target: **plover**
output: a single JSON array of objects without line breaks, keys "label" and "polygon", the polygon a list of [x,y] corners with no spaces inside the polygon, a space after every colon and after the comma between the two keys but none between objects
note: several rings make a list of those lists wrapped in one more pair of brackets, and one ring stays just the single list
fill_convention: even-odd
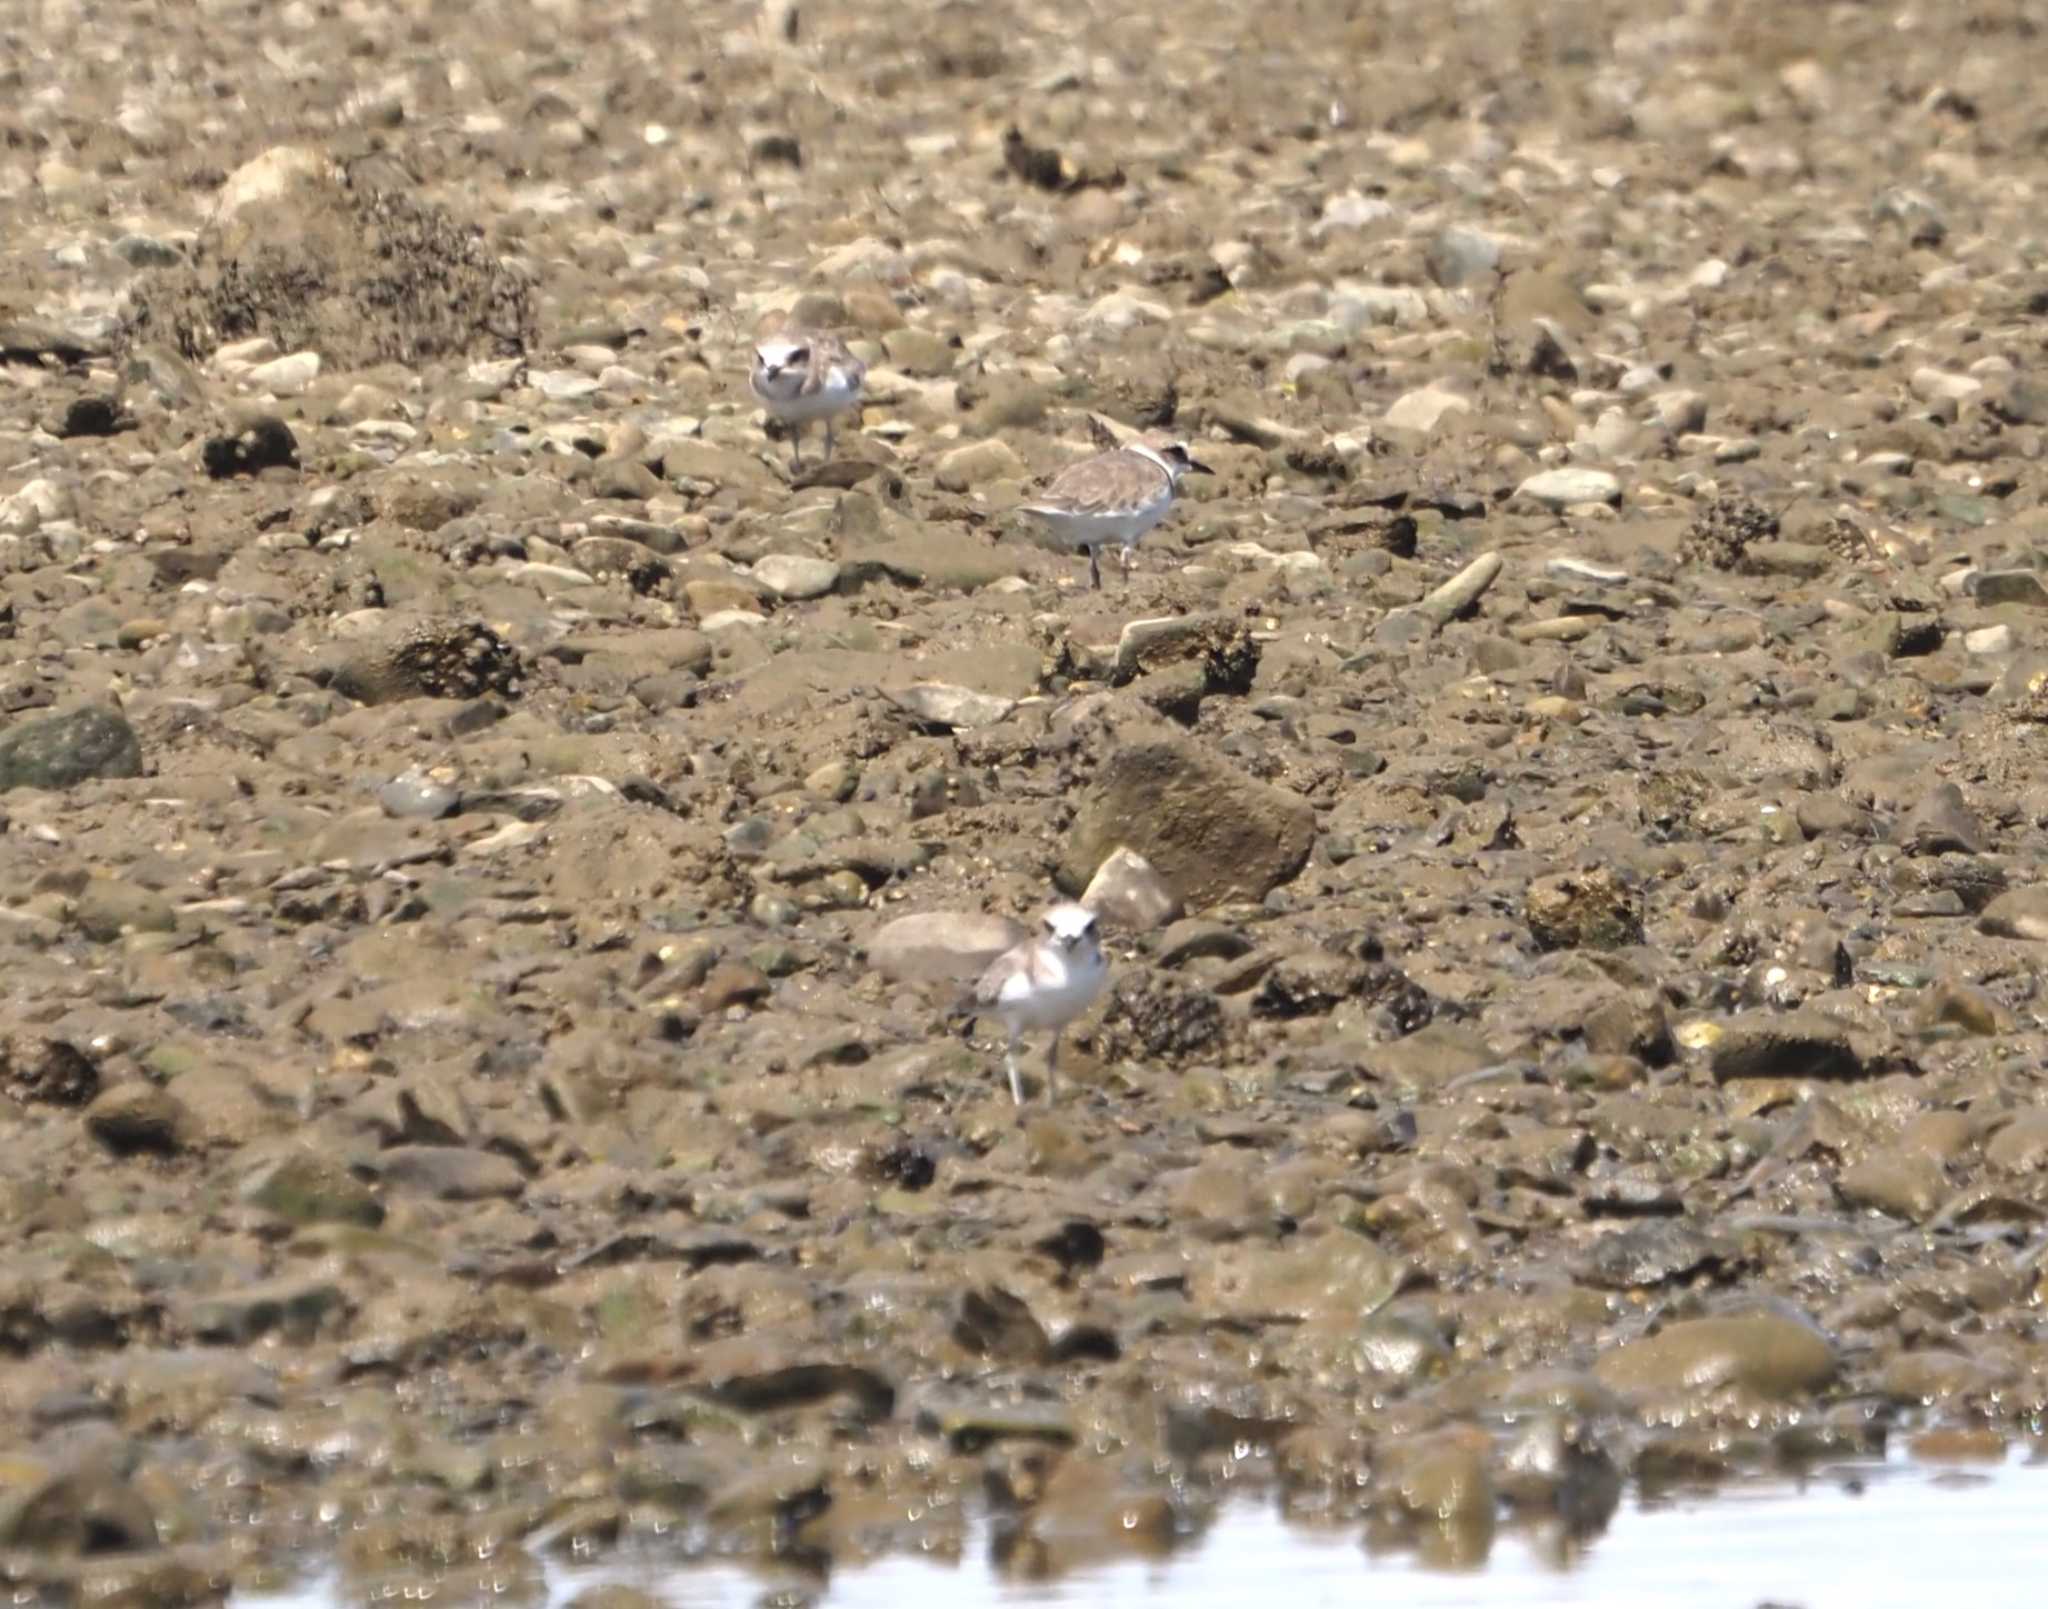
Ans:
[{"label": "plover", "polygon": [[1131,553],[1143,536],[1159,523],[1171,508],[1180,478],[1187,472],[1214,473],[1191,456],[1185,443],[1150,433],[1131,444],[1081,460],[1062,470],[1036,500],[1019,506],[1021,511],[1039,521],[1062,544],[1089,553],[1091,586],[1100,589],[1099,553],[1104,544],[1119,544],[1122,570],[1127,583]]},{"label": "plover", "polygon": [[832,334],[785,329],[755,345],[750,389],[768,412],[791,428],[793,472],[800,464],[801,433],[807,424],[821,419],[825,425],[825,457],[832,457],[835,416],[860,403],[866,370],[865,364],[851,353],[843,341]]},{"label": "plover", "polygon": [[1013,1100],[1021,1106],[1023,1098],[1017,1055],[1019,1040],[1026,1031],[1051,1029],[1053,1036],[1047,1054],[1046,1099],[1054,1099],[1057,1052],[1063,1030],[1085,1012],[1102,991],[1109,969],[1100,944],[1095,913],[1080,905],[1063,903],[1046,912],[1040,933],[1017,944],[990,965],[977,984],[970,1001],[974,1009],[998,1016],[1008,1032],[1005,1060]]}]

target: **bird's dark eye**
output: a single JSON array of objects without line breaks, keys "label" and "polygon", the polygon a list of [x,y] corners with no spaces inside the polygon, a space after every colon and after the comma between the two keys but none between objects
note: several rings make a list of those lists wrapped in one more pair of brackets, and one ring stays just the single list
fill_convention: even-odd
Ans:
[{"label": "bird's dark eye", "polygon": [[810,353],[808,348],[797,348],[790,353],[787,361],[790,366],[805,363],[809,360]]}]

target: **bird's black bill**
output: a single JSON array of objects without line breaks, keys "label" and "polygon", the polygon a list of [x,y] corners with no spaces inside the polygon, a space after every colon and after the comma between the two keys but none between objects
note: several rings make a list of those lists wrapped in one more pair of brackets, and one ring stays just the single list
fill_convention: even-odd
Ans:
[{"label": "bird's black bill", "polygon": [[1217,472],[1205,464],[1190,458],[1186,466],[1189,471],[1214,476]]}]

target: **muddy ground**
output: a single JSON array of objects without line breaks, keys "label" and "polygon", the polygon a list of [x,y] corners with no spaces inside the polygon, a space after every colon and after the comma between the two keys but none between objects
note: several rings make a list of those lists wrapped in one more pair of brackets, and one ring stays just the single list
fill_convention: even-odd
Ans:
[{"label": "muddy ground", "polygon": [[[0,129],[0,630],[0,926],[7,1006],[0,1086],[0,1569],[27,1602],[198,1603],[333,1558],[348,1597],[427,1588],[536,1601],[544,1559],[630,1548],[752,1557],[801,1598],[825,1567],[894,1549],[959,1550],[977,1513],[1021,1573],[1172,1545],[1232,1491],[1275,1489],[1292,1512],[1468,1562],[1509,1522],[1570,1542],[1600,1529],[1620,1493],[1912,1440],[1926,1456],[1988,1458],[2041,1433],[2048,1373],[2042,946],[2048,943],[2041,149],[2044,4],[1095,4],[51,4],[10,8]],[[978,958],[1116,851],[1112,995],[1069,1041],[1062,1100],[1012,1109],[995,1041],[946,1017]],[[1209,464],[1122,587],[1035,545],[1009,510],[1047,473],[1123,431],[1168,424]],[[795,479],[743,388],[753,334],[784,313],[840,328],[872,364],[862,428]]]}]

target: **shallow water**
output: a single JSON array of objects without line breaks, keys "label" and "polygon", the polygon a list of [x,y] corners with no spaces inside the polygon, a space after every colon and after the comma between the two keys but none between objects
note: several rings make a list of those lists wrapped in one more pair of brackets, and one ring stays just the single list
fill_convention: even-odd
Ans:
[{"label": "shallow water", "polygon": [[[834,1574],[827,1586],[807,1581],[787,1602],[813,1601],[822,1609],[1014,1609],[1050,1605],[1115,1609],[1171,1603],[1178,1609],[1239,1607],[1280,1591],[1291,1609],[1356,1603],[1363,1597],[1412,1609],[1469,1605],[1487,1609],[1654,1604],[1660,1609],[1747,1609],[1766,1604],[1815,1609],[1918,1609],[1947,1600],[1987,1609],[2041,1602],[2042,1520],[2048,1513],[2048,1449],[1995,1466],[1849,1462],[1823,1468],[1800,1481],[1758,1482],[1685,1497],[1626,1497],[1605,1532],[1562,1557],[1553,1540],[1504,1530],[1483,1569],[1433,1570],[1408,1553],[1371,1554],[1356,1527],[1314,1529],[1286,1523],[1270,1502],[1229,1508],[1205,1533],[1169,1558],[1082,1570],[1048,1581],[1016,1581],[997,1573],[981,1532],[958,1564],[896,1557]],[[553,1603],[603,1583],[631,1584],[680,1609],[751,1609],[775,1590],[801,1586],[795,1578],[725,1565],[674,1567],[644,1556],[558,1572]],[[332,1609],[342,1601],[330,1579],[285,1594],[240,1597],[235,1609]]]}]

